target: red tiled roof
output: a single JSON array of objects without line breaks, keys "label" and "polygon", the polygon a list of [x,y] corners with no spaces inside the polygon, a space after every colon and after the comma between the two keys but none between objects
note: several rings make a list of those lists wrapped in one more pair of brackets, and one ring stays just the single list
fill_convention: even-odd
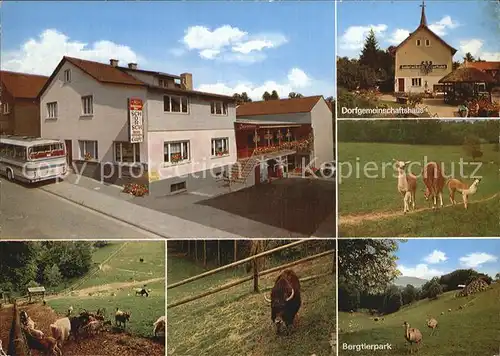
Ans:
[{"label": "red tiled roof", "polygon": [[15,98],[36,98],[39,92],[48,80],[48,77],[44,76],[22,73],[13,72],[7,71],[0,71],[0,77],[1,81],[8,92]]},{"label": "red tiled roof", "polygon": [[486,61],[484,62],[467,62],[467,66],[470,67],[479,69],[483,71],[488,70],[500,70],[500,61]]},{"label": "red tiled roof", "polygon": [[107,83],[130,85],[144,85],[144,83],[140,81],[116,67],[107,64],[74,58],[65,56],[63,58],[89,75],[100,82]]},{"label": "red tiled roof", "polygon": [[238,106],[236,113],[237,117],[242,116],[274,115],[296,113],[303,113],[310,112],[316,104],[323,96],[312,96],[310,97],[288,99],[274,100],[251,102],[245,103]]}]

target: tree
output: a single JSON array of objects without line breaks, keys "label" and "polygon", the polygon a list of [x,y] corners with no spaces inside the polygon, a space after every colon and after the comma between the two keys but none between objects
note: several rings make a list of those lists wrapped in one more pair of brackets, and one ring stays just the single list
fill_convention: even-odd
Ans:
[{"label": "tree", "polygon": [[354,286],[339,282],[338,293],[338,299],[339,309],[345,311],[352,311],[350,310],[356,311],[360,308],[360,291]]},{"label": "tree", "polygon": [[278,100],[280,99],[279,95],[276,90],[273,90],[270,97],[271,100]]},{"label": "tree", "polygon": [[397,286],[392,285],[386,290],[384,300],[384,305],[383,309],[386,314],[393,313],[399,310],[403,304],[401,291],[400,290]]},{"label": "tree", "polygon": [[44,273],[44,279],[46,284],[51,287],[59,285],[63,280],[63,277],[60,271],[58,266],[55,264],[53,264],[52,267],[46,267]]},{"label": "tree", "polygon": [[434,277],[429,281],[422,286],[422,297],[425,298],[433,299],[437,299],[440,294],[442,294],[443,290],[442,287],[439,282],[439,278],[438,277]]},{"label": "tree", "polygon": [[233,94],[233,98],[237,100],[236,101],[237,105],[240,105],[247,102],[252,102],[251,98],[249,98],[247,93],[245,92],[240,93],[242,94],[237,93]]},{"label": "tree", "polygon": [[403,304],[406,305],[411,303],[417,300],[417,289],[412,285],[408,284],[403,290],[402,292],[402,296]]},{"label": "tree", "polygon": [[266,90],[262,96],[262,99],[265,101],[271,100],[271,94],[267,91]]},{"label": "tree", "polygon": [[500,273],[497,273],[495,276],[495,280],[498,280],[496,281],[500,280]]},{"label": "tree", "polygon": [[0,247],[0,275],[2,280],[2,284],[6,284],[14,290],[24,290],[28,282],[36,280],[37,274],[37,261],[40,244],[36,242],[1,242]]},{"label": "tree", "polygon": [[378,68],[379,58],[379,47],[378,42],[375,36],[373,29],[371,29],[367,36],[365,40],[364,46],[361,52],[359,59],[360,64],[365,65],[371,68]]},{"label": "tree", "polygon": [[469,52],[467,52],[463,58],[464,62],[466,61],[469,62],[474,62],[475,60],[474,56]]},{"label": "tree", "polygon": [[302,94],[294,92],[290,92],[288,95],[288,98],[292,99],[295,98],[302,98],[303,96]]},{"label": "tree", "polygon": [[452,65],[452,70],[455,70],[459,68],[461,64],[462,63],[454,61]]},{"label": "tree", "polygon": [[471,156],[471,157],[474,162],[476,158],[478,158],[482,157],[483,153],[481,149],[481,142],[479,138],[475,135],[467,135],[464,140],[464,149],[467,155]]},{"label": "tree", "polygon": [[389,283],[397,277],[401,273],[397,270],[396,263],[396,258],[394,253],[397,249],[397,241],[389,239],[380,240],[376,239],[357,240],[338,239],[338,272],[339,280],[345,281],[345,283],[356,288],[361,292],[375,293],[384,291]]}]

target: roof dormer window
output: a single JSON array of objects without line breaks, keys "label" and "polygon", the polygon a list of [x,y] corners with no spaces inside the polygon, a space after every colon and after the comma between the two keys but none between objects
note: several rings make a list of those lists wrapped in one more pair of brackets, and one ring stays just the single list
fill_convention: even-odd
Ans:
[{"label": "roof dormer window", "polygon": [[66,69],[64,72],[64,83],[68,83],[71,82],[71,71],[70,69]]},{"label": "roof dormer window", "polygon": [[419,47],[421,46],[421,41],[422,40],[418,39],[416,41],[416,46]]},{"label": "roof dormer window", "polygon": [[430,46],[430,41],[431,40],[427,39],[425,41],[425,46],[428,47]]}]

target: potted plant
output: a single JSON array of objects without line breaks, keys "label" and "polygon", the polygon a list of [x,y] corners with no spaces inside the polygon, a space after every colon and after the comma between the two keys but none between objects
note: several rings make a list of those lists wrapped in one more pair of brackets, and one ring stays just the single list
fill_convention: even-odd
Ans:
[{"label": "potted plant", "polygon": [[92,155],[88,152],[86,152],[84,156],[84,160],[87,161],[89,161],[93,159]]}]

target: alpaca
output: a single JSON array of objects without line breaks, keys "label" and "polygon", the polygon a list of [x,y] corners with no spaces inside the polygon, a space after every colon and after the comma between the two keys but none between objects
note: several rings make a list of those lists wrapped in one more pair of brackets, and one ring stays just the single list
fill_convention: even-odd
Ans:
[{"label": "alpaca", "polygon": [[451,204],[456,205],[455,194],[456,191],[462,193],[463,202],[464,204],[464,208],[467,209],[468,207],[468,197],[476,193],[479,184],[482,179],[475,179],[473,183],[469,186],[462,182],[457,179],[451,178],[447,183]]},{"label": "alpaca", "polygon": [[410,211],[410,206],[411,204],[414,211],[415,207],[415,198],[417,178],[411,173],[406,174],[406,168],[412,161],[400,161],[393,159],[395,162],[395,166],[398,171],[398,183],[397,187],[399,192],[402,194],[403,198],[404,207],[403,212],[405,214]]},{"label": "alpaca", "polygon": [[422,340],[422,336],[421,331],[415,328],[410,328],[410,325],[405,321],[403,325],[405,328],[405,338],[410,344],[410,353],[413,353],[413,344],[414,342],[417,346],[417,350]]},{"label": "alpaca", "polygon": [[432,336],[433,335],[435,331],[438,326],[438,321],[436,319],[432,318],[427,320],[426,319],[427,326],[432,329],[430,336]]}]

